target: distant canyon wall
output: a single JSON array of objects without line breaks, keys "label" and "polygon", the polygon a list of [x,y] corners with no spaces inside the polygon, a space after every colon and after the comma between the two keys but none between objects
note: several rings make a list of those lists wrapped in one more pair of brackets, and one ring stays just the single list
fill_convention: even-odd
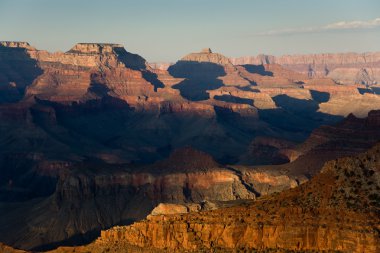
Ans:
[{"label": "distant canyon wall", "polygon": [[270,55],[263,55],[233,58],[230,59],[234,65],[242,65],[251,64],[255,65],[268,64],[277,64],[294,71],[307,74],[309,78],[322,77],[330,77],[339,83],[348,84],[353,84],[355,83],[368,85],[377,84],[380,80],[380,52],[370,52],[368,53],[336,53],[316,54],[294,55],[285,55],[277,57]]},{"label": "distant canyon wall", "polygon": [[[328,77],[339,83],[346,84],[358,84],[369,85],[378,84],[380,81],[380,52],[370,52],[366,53],[324,53],[320,54],[288,55],[278,56],[260,54],[256,56],[247,56],[228,59],[234,65],[259,65],[276,64],[293,71],[305,74],[310,78],[315,78]],[[154,69],[166,70],[173,64],[165,62],[148,63]]]}]

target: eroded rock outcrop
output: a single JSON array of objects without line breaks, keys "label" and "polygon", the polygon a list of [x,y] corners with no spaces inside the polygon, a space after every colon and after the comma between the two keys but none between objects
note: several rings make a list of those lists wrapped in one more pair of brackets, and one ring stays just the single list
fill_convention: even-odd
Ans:
[{"label": "eroded rock outcrop", "polygon": [[310,181],[296,188],[263,198],[254,204],[223,209],[206,212],[176,215],[153,216],[148,220],[135,223],[131,226],[114,228],[103,232],[95,244],[101,247],[124,244],[152,249],[153,248],[180,251],[194,251],[216,249],[279,249],[302,250],[334,250],[352,252],[377,252],[379,248],[378,214],[380,181],[378,176],[380,172],[379,168],[380,146],[378,145],[369,151],[356,157],[338,159],[326,164],[320,174]]},{"label": "eroded rock outcrop", "polygon": [[[0,208],[3,218],[0,226],[7,227],[10,223],[13,227],[0,231],[1,240],[17,248],[30,249],[49,249],[61,242],[69,242],[73,237],[79,242],[85,242],[95,234],[90,231],[97,231],[118,224],[126,224],[145,217],[160,203],[168,203],[170,210],[174,207],[190,211],[202,206],[205,201],[226,201],[244,199],[255,199],[257,193],[247,186],[239,174],[216,163],[208,154],[188,148],[184,148],[175,152],[168,159],[149,166],[132,168],[123,168],[118,165],[111,166],[86,163],[79,164],[73,168],[61,170],[54,195],[42,200],[38,199],[13,206],[13,212],[7,212],[6,207]],[[24,223],[10,222],[17,217],[22,217],[29,224],[26,228]],[[15,234],[23,235],[15,238]],[[189,165],[186,161],[190,161]]]}]

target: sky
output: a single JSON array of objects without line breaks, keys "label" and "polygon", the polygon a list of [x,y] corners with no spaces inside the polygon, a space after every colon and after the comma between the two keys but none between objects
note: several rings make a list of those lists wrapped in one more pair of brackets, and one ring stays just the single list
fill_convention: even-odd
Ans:
[{"label": "sky", "polygon": [[174,62],[190,52],[196,52],[206,47],[230,57],[250,56],[260,54],[284,55],[291,54],[380,51],[380,0],[204,0],[0,0],[0,40],[13,41],[26,41],[37,48],[52,51],[67,51],[78,42],[106,42],[123,44],[127,51],[139,54],[151,62]]}]

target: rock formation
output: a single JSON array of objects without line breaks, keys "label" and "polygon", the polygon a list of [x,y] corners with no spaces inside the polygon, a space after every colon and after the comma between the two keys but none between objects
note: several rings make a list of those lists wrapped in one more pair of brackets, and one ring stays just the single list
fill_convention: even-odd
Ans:
[{"label": "rock formation", "polygon": [[[306,141],[296,146],[280,146],[276,143],[271,145],[272,149],[271,151],[284,158],[287,157],[291,162],[279,165],[255,166],[258,171],[264,171],[268,175],[271,171],[295,178],[301,183],[305,178],[310,178],[320,171],[325,162],[331,160],[348,156],[354,156],[365,151],[371,147],[376,143],[380,141],[380,134],[378,130],[379,124],[379,111],[371,111],[366,119],[358,118],[351,114],[344,120],[336,125],[326,126],[322,126],[314,130]],[[257,188],[257,192],[265,192],[263,189]],[[244,181],[249,182],[249,177]],[[251,155],[245,154],[249,157]]]},{"label": "rock formation", "polygon": [[18,250],[8,246],[1,243],[0,244],[0,252],[5,253],[27,253],[27,252],[22,250]]},{"label": "rock formation", "polygon": [[[96,229],[106,228],[112,225],[140,219],[147,215],[158,205],[157,213],[165,213],[168,208],[186,213],[201,210],[213,209],[224,206],[213,202],[255,198],[296,187],[318,172],[325,161],[359,153],[365,150],[378,141],[379,113],[373,110],[367,119],[362,119],[351,116],[337,126],[326,126],[316,130],[306,142],[296,148],[287,143],[264,139],[258,139],[256,143],[275,146],[279,150],[288,149],[297,156],[292,163],[277,166],[255,167],[236,165],[225,167],[218,164],[207,154],[187,147],[179,149],[166,159],[152,165],[124,168],[117,166],[101,166],[86,162],[73,171],[64,170],[60,176],[54,196],[40,202],[29,202],[26,214],[25,204],[15,208],[13,213],[4,215],[7,225],[15,216],[23,216],[32,225],[28,231],[21,225],[13,225],[12,230],[7,230],[7,234],[1,234],[4,241],[15,246],[28,249],[43,245],[48,248],[58,244],[48,244],[61,240],[68,239],[72,236]],[[22,234],[26,236],[14,242],[13,233]],[[46,215],[51,217],[50,221],[59,222],[52,225],[45,220]],[[42,237],[34,232],[37,228],[44,233]],[[169,207],[161,205],[158,203],[169,203]],[[111,213],[107,210],[120,210]],[[210,206],[203,208],[204,203]],[[345,138],[349,134],[351,139]]]},{"label": "rock formation", "polygon": [[222,55],[217,53],[213,53],[211,49],[210,48],[206,48],[201,51],[202,52],[196,53],[192,53],[185,56],[180,60],[182,61],[201,62],[206,62],[213,63],[219,65],[232,65],[232,64],[228,58]]},{"label": "rock formation", "polygon": [[156,216],[150,216],[148,220],[141,221],[125,227],[117,227],[102,232],[100,238],[93,244],[101,249],[105,247],[120,249],[127,248],[131,245],[145,248],[181,252],[198,252],[202,250],[251,250],[255,249],[292,250],[342,251],[349,252],[377,252],[379,248],[379,193],[380,185],[379,176],[380,144],[369,151],[358,156],[339,159],[327,163],[319,174],[310,181],[296,188],[263,198],[252,204],[205,212],[184,214],[176,214]]},{"label": "rock formation", "polygon": [[[94,231],[98,231],[116,224],[126,224],[143,218],[147,215],[160,203],[174,203],[186,205],[190,207],[189,203],[201,203],[206,200],[219,201],[226,201],[240,199],[253,199],[257,196],[245,183],[240,176],[234,171],[219,165],[209,156],[201,152],[186,148],[174,152],[172,156],[165,161],[161,161],[154,165],[133,168],[105,165],[101,166],[89,162],[80,164],[76,169],[67,170],[61,170],[54,194],[44,199],[37,199],[13,206],[13,212],[9,213],[6,207],[0,207],[0,212],[3,218],[0,223],[1,227],[13,226],[4,230],[0,229],[1,240],[18,248],[29,249],[48,249],[56,246],[60,242],[68,243],[75,238],[79,242],[84,242],[93,237]],[[11,222],[21,216],[29,224],[26,228],[24,223]],[[187,161],[192,161],[191,167],[180,159],[187,156]],[[21,236],[14,237],[15,233]]]}]

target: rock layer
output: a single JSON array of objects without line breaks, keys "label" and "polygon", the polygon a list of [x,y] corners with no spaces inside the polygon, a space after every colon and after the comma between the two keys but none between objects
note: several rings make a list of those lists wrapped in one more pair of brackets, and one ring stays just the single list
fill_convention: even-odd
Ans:
[{"label": "rock layer", "polygon": [[292,55],[286,55],[278,57],[267,55],[259,55],[255,57],[244,57],[231,59],[231,62],[236,65],[253,64],[257,65],[264,64],[278,64],[286,68],[302,73],[307,74],[310,78],[321,77],[329,77],[341,83],[348,84],[359,83],[357,84],[371,85],[379,83],[380,79],[380,53],[375,52],[373,53],[365,53],[359,54],[355,53],[327,54]]},{"label": "rock layer", "polygon": [[206,212],[177,215],[152,216],[147,220],[135,223],[131,226],[114,228],[103,232],[95,244],[111,246],[117,244],[133,245],[146,248],[153,248],[180,251],[194,251],[216,249],[237,249],[241,250],[258,249],[325,250],[329,251],[334,250],[350,252],[377,252],[379,248],[378,214],[380,181],[378,176],[380,172],[379,167],[380,145],[357,157],[339,159],[326,164],[321,173],[310,181],[297,188],[263,198],[252,205],[235,207]]}]

